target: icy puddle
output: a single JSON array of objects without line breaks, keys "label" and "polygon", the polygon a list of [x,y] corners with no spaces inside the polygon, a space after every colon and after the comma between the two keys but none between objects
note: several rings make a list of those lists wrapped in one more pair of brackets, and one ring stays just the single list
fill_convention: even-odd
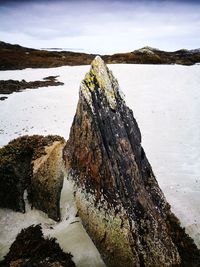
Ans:
[{"label": "icy puddle", "polygon": [[[134,111],[134,115],[139,125],[142,135],[142,144],[158,181],[174,212],[180,219],[182,224],[200,247],[200,125],[200,65],[189,66],[167,65],[145,65],[118,64],[109,66],[118,80],[121,88],[124,93],[127,105]],[[0,79],[11,79],[32,81],[41,79],[50,75],[59,75],[58,80],[66,84],[63,86],[34,89],[8,95],[8,99],[0,102],[0,146],[7,144],[11,139],[27,134],[59,134],[67,139],[76,109],[78,98],[79,85],[85,74],[89,70],[89,66],[70,67],[66,66],[52,69],[28,69],[16,71],[0,71]],[[96,262],[91,263],[99,257],[91,241],[86,234],[75,215],[74,205],[68,203],[66,214],[69,218],[56,225],[42,213],[35,210],[22,214],[4,210],[0,210],[1,230],[0,236],[1,252],[6,250],[5,244],[10,244],[9,237],[14,239],[18,230],[31,224],[38,223],[42,220],[45,226],[44,231],[45,235],[50,234],[58,238],[61,245],[73,253],[78,264],[86,264],[78,266],[98,266]],[[89,262],[91,259],[90,265],[83,262]],[[54,229],[49,229],[52,224]]]}]

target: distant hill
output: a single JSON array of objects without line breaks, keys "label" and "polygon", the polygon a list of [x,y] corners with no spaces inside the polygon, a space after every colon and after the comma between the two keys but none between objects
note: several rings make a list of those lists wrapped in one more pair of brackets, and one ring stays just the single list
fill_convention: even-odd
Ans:
[{"label": "distant hill", "polygon": [[108,63],[126,63],[147,64],[175,64],[188,65],[192,65],[200,62],[200,49],[190,50],[183,49],[176,51],[172,52],[168,52],[146,46],[142,48],[129,53],[120,53],[109,56],[104,56],[105,61]]},{"label": "distant hill", "polygon": [[29,68],[46,68],[57,67],[65,65],[81,65],[90,64],[95,55],[91,55],[83,53],[67,52],[60,52],[41,50],[33,49],[24,47],[17,45],[12,45],[4,42],[0,42],[0,70],[9,70]]},{"label": "distant hill", "polygon": [[[29,48],[23,47],[19,45],[15,45],[3,42],[0,42],[0,70],[9,70],[29,68],[45,68],[56,67],[66,65],[74,66],[79,65],[89,65],[96,55],[94,54],[88,54],[79,52],[63,51],[54,51],[40,50]],[[192,65],[196,63],[200,63],[200,49],[189,50],[183,49],[173,52],[168,52],[146,46],[146,47],[126,53],[119,53],[111,55],[103,55],[102,57],[106,63],[120,63],[143,64],[173,64]]]}]

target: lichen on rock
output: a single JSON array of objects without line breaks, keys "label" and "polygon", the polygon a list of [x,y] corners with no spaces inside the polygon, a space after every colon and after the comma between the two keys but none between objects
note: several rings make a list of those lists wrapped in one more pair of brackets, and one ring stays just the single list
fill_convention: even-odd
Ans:
[{"label": "lichen on rock", "polygon": [[104,63],[100,56],[97,56],[92,62],[90,72],[85,74],[85,79],[82,81],[80,89],[80,93],[82,93],[90,105],[91,109],[92,107],[92,95],[91,95],[94,90],[103,90],[109,104],[112,109],[115,110],[117,103],[116,101],[118,84],[117,81],[112,74],[112,73]]},{"label": "lichen on rock", "polygon": [[81,83],[77,109],[71,129],[69,138],[64,150],[64,156],[68,178],[74,182],[75,186],[76,201],[79,213],[84,225],[100,252],[107,266],[117,267],[149,266],[187,266],[188,262],[192,266],[196,266],[200,258],[200,254],[194,243],[185,233],[176,217],[171,213],[170,206],[167,202],[157,182],[141,144],[141,133],[131,110],[126,106],[123,96],[120,92],[118,82],[100,57],[96,57],[92,63],[90,71]]}]

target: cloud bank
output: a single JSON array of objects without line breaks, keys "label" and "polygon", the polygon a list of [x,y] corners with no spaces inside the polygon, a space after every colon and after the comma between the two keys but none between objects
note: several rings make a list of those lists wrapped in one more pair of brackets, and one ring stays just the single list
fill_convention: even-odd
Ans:
[{"label": "cloud bank", "polygon": [[175,50],[181,48],[188,48],[190,49],[200,47],[200,5],[199,1],[133,1],[80,1],[44,1],[27,1],[0,1],[0,36],[1,40],[12,43],[17,43],[25,46],[38,48],[47,47],[53,47],[72,48],[76,50],[82,49],[87,52],[100,53],[110,53],[131,51],[147,45],[166,50]]}]

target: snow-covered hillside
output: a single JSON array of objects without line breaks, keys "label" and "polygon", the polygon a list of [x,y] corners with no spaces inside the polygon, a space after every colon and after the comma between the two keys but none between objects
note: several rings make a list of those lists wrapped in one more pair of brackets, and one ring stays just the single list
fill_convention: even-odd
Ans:
[{"label": "snow-covered hillside", "polygon": [[[133,111],[142,133],[143,146],[159,183],[174,211],[181,220],[187,231],[195,240],[200,248],[200,129],[199,125],[200,119],[200,66],[196,65],[188,67],[177,65],[116,65],[109,66],[118,80],[128,105]],[[50,75],[60,75],[59,80],[65,83],[64,86],[35,89],[9,95],[5,101],[0,101],[0,146],[4,145],[13,138],[27,134],[59,134],[67,139],[75,112],[78,99],[79,85],[85,74],[89,70],[89,66],[71,67],[66,66],[52,69],[30,69],[15,71],[0,71],[0,80],[13,79],[30,81],[38,80]],[[9,215],[0,221],[1,230],[4,224],[9,224]],[[78,243],[80,248],[80,240],[76,239],[72,244],[74,252]],[[4,235],[0,234],[0,243],[5,239]],[[1,217],[5,216],[5,212],[1,211]],[[72,236],[74,231],[69,231]],[[9,229],[4,227],[4,231]]]}]

